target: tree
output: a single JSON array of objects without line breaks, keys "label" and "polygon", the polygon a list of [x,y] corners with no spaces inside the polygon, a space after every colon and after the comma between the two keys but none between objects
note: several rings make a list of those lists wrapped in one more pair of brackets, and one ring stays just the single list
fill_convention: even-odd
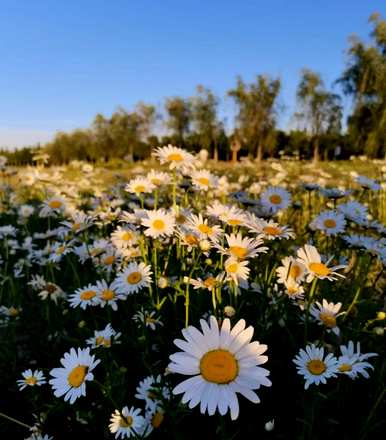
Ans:
[{"label": "tree", "polygon": [[308,69],[304,69],[301,73],[301,78],[297,90],[297,98],[300,111],[296,113],[297,118],[305,122],[305,129],[310,132],[313,144],[313,161],[318,162],[320,158],[320,139],[321,135],[327,132],[333,132],[340,129],[342,110],[339,96],[326,90],[320,75]]},{"label": "tree", "polygon": [[189,133],[191,118],[191,111],[190,102],[184,98],[178,97],[167,98],[165,105],[165,107],[168,117],[166,123],[167,127],[172,131],[172,134],[175,138],[179,146],[183,147],[184,143],[185,135]]},{"label": "tree", "polygon": [[238,107],[238,111],[236,119],[236,125],[240,136],[242,140],[246,145],[251,153],[255,156],[257,161],[261,161],[263,159],[265,143],[272,139],[273,133],[275,131],[276,121],[278,111],[277,106],[277,98],[279,94],[281,85],[280,79],[272,79],[268,76],[258,75],[255,83],[247,84],[238,76],[236,88],[229,91],[228,95],[234,99]]},{"label": "tree", "polygon": [[355,36],[350,38],[350,46],[348,50],[348,60],[346,68],[338,82],[342,85],[344,93],[352,97],[354,106],[353,112],[348,119],[348,129],[350,138],[358,150],[364,145],[365,153],[373,157],[386,155],[386,21],[382,19],[378,13],[370,15],[369,22],[374,26],[371,33],[372,41],[368,46]]},{"label": "tree", "polygon": [[223,127],[217,116],[219,100],[218,99],[211,90],[200,85],[197,85],[197,95],[191,99],[191,110],[193,126],[198,136],[198,141],[201,147],[209,151],[215,161],[218,161],[218,141],[220,133]]}]

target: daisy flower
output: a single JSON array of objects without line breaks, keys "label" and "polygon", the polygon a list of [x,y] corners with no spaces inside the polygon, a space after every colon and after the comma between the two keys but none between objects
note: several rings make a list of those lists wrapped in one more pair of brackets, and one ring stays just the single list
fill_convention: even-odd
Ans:
[{"label": "daisy flower", "polygon": [[62,221],[61,224],[67,228],[67,229],[75,234],[79,233],[85,230],[91,226],[92,226],[94,220],[81,211],[75,211],[71,216],[71,221]]},{"label": "daisy flower", "polygon": [[118,340],[121,334],[120,332],[116,332],[111,326],[112,325],[108,324],[107,325],[104,330],[98,331],[94,331],[94,336],[86,340],[86,343],[92,347],[90,348],[95,348],[99,347],[110,348],[112,344],[112,340],[115,343],[121,343]]},{"label": "daisy flower", "polygon": [[249,261],[240,261],[230,257],[225,261],[224,265],[225,269],[228,279],[230,279],[237,285],[242,281],[247,281],[249,276],[250,269],[247,266]]},{"label": "daisy flower", "polygon": [[281,239],[287,239],[294,238],[295,234],[293,233],[292,229],[284,225],[280,225],[272,220],[267,221],[260,218],[252,217],[252,218],[247,225],[251,232],[257,233],[259,238],[270,240]]},{"label": "daisy flower", "polygon": [[41,385],[46,383],[46,381],[43,372],[39,370],[32,371],[31,369],[27,369],[22,373],[23,379],[17,380],[17,384],[18,384],[20,390],[22,390],[29,386],[31,387],[36,386],[41,386]]},{"label": "daisy flower", "polygon": [[188,229],[189,228],[201,238],[199,239],[210,239],[216,241],[222,233],[221,227],[217,225],[210,226],[208,223],[208,219],[204,219],[201,213],[197,215],[193,214],[189,217],[187,224]]},{"label": "daisy flower", "polygon": [[208,276],[204,279],[199,278],[195,279],[189,279],[189,283],[192,285],[195,290],[200,289],[206,289],[211,292],[211,291],[222,283],[224,279],[224,273],[220,273],[220,274],[215,277],[214,277],[210,275]]},{"label": "daisy flower", "polygon": [[138,239],[138,234],[136,230],[132,227],[124,227],[118,226],[116,230],[111,234],[111,241],[113,245],[117,248],[126,248],[131,246],[137,243]]},{"label": "daisy flower", "polygon": [[143,379],[136,388],[136,392],[135,397],[146,402],[146,406],[152,403],[159,402],[162,400],[166,400],[170,399],[170,393],[168,388],[162,384],[162,380],[161,375],[155,376],[151,375]]},{"label": "daisy flower", "polygon": [[355,351],[353,341],[349,341],[348,346],[342,345],[340,347],[341,355],[338,359],[339,364],[338,367],[339,373],[344,374],[348,376],[352,379],[356,379],[360,375],[366,378],[369,378],[369,373],[365,370],[369,368],[373,370],[373,366],[365,360],[371,357],[378,356],[378,354],[374,353],[360,353],[360,342],[357,343],[357,351]]},{"label": "daisy flower", "polygon": [[56,215],[64,212],[66,208],[66,202],[63,196],[54,196],[44,201],[39,213],[39,217],[45,217],[54,216]]},{"label": "daisy flower", "polygon": [[117,301],[120,300],[124,300],[127,298],[124,294],[116,292],[115,286],[111,282],[110,286],[105,280],[100,280],[96,282],[95,288],[97,295],[97,302],[102,308],[106,305],[110,306],[115,312],[118,308]]},{"label": "daisy flower", "polygon": [[261,246],[264,242],[262,240],[253,238],[243,237],[241,233],[226,235],[225,233],[225,238],[228,246],[225,248],[219,245],[215,245],[220,251],[221,254],[230,256],[235,259],[239,259],[241,260],[255,257],[258,253],[267,252],[268,248]]},{"label": "daisy flower", "polygon": [[96,359],[94,355],[90,355],[90,348],[76,350],[72,347],[69,353],[65,353],[63,358],[60,361],[63,367],[55,368],[50,371],[50,375],[54,378],[48,382],[53,386],[55,397],[60,397],[64,395],[64,400],[72,404],[80,397],[86,395],[86,381],[90,381],[94,378],[92,371],[99,363],[100,361]]},{"label": "daisy flower", "polygon": [[154,170],[151,170],[146,176],[148,180],[149,181],[157,188],[170,184],[171,179],[169,174],[167,173]]},{"label": "daisy flower", "polygon": [[305,385],[305,389],[308,389],[311,384],[319,385],[321,383],[325,384],[327,379],[331,377],[336,377],[338,370],[338,361],[335,356],[331,353],[324,357],[324,348],[317,347],[313,344],[306,346],[305,350],[301,349],[300,351],[293,361],[296,365],[298,374],[303,376],[306,380]]},{"label": "daisy flower", "polygon": [[362,188],[371,190],[375,191],[379,191],[381,188],[381,186],[376,180],[369,178],[368,177],[359,175],[355,179],[356,182],[362,186]]},{"label": "daisy flower", "polygon": [[338,205],[337,208],[347,219],[353,221],[359,225],[363,225],[367,224],[367,220],[368,212],[367,207],[358,202],[354,200]]},{"label": "daisy flower", "polygon": [[284,285],[286,290],[286,294],[292,299],[300,299],[304,297],[304,287],[300,284],[296,282],[293,278],[289,278],[283,283]]},{"label": "daisy flower", "polygon": [[141,323],[148,327],[152,330],[156,330],[156,326],[163,326],[163,324],[160,320],[160,319],[155,316],[157,312],[153,311],[151,312],[143,311],[138,311],[137,313],[133,315],[133,320],[138,323]]},{"label": "daisy flower", "polygon": [[142,436],[147,437],[155,429],[159,428],[162,423],[164,419],[164,413],[165,413],[163,409],[158,402],[154,402],[150,401],[147,405],[145,413],[145,421],[144,428],[142,432]]},{"label": "daisy flower", "polygon": [[210,316],[209,323],[200,319],[202,333],[192,325],[182,330],[185,340],[179,339],[174,340],[174,344],[183,351],[170,355],[169,371],[193,377],[183,381],[173,389],[173,394],[183,394],[182,400],[183,404],[189,402],[189,407],[192,408],[200,404],[200,410],[203,415],[207,410],[209,415],[213,415],[217,408],[221,415],[225,415],[229,407],[232,420],[238,419],[239,411],[239,405],[236,393],[240,393],[249,400],[255,403],[259,403],[259,398],[253,390],[259,389],[261,385],[266,386],[271,386],[271,381],[267,378],[269,371],[259,366],[267,362],[268,357],[262,355],[267,349],[267,345],[262,345],[257,341],[251,342],[254,330],[252,326],[245,329],[245,321],[240,319],[232,329],[229,318],[224,319],[220,330],[215,316]]},{"label": "daisy flower", "polygon": [[278,278],[277,282],[284,284],[290,280],[299,283],[303,281],[306,272],[306,268],[302,262],[297,259],[293,257],[286,257],[281,260],[282,265],[276,269],[276,273]]},{"label": "daisy flower", "polygon": [[129,438],[133,435],[136,439],[143,428],[145,421],[144,417],[140,415],[141,411],[140,409],[135,409],[133,406],[129,409],[126,405],[121,412],[116,410],[111,416],[109,427],[110,432],[114,434],[116,439],[122,438]]},{"label": "daisy flower", "polygon": [[78,288],[75,293],[69,296],[68,301],[70,302],[70,306],[74,308],[78,306],[85,310],[87,306],[94,306],[98,304],[97,290],[96,286],[90,284],[83,288]]},{"label": "daisy flower", "polygon": [[283,188],[279,187],[268,187],[265,191],[261,193],[260,200],[263,207],[269,211],[275,213],[281,209],[286,209],[290,204],[291,200],[291,196],[289,192]]},{"label": "daisy flower", "polygon": [[338,312],[341,309],[342,303],[329,303],[326,299],[322,299],[322,303],[317,302],[311,306],[310,311],[311,316],[321,325],[325,326],[327,329],[327,331],[331,331],[338,336],[340,332],[339,328],[336,324],[337,317],[343,314]]},{"label": "daisy flower", "polygon": [[195,157],[190,153],[180,148],[178,148],[170,144],[163,147],[159,147],[154,151],[153,155],[159,160],[161,164],[168,164],[170,169],[190,168],[194,166]]},{"label": "daisy flower", "polygon": [[316,248],[311,245],[307,244],[302,248],[298,249],[297,254],[300,261],[307,269],[307,273],[306,282],[312,282],[314,278],[325,279],[325,278],[331,281],[337,279],[337,277],[345,277],[335,271],[347,267],[344,265],[340,265],[332,267],[327,267],[332,258],[325,263],[322,262],[321,257]]},{"label": "daisy flower", "polygon": [[345,223],[345,218],[343,214],[332,210],[328,211],[324,211],[319,214],[310,224],[310,228],[314,230],[319,230],[329,235],[336,235],[345,231],[346,221]]},{"label": "daisy flower", "polygon": [[131,193],[135,193],[133,194],[140,195],[146,193],[150,193],[155,189],[155,185],[146,177],[138,177],[136,178],[131,180],[125,187],[125,191]]},{"label": "daisy flower", "polygon": [[217,181],[218,181],[217,177],[212,174],[207,170],[199,170],[191,172],[191,176],[192,182],[195,189],[200,190],[207,191],[217,186]]},{"label": "daisy flower", "polygon": [[135,262],[131,262],[124,271],[118,274],[112,285],[115,290],[119,293],[127,295],[132,294],[137,292],[141,289],[150,285],[152,272],[151,271],[151,267],[142,262],[140,263]]},{"label": "daisy flower", "polygon": [[169,236],[173,234],[175,225],[175,218],[173,214],[167,212],[163,209],[157,209],[159,210],[146,211],[147,217],[142,219],[142,225],[146,227],[144,234],[153,238],[156,238],[164,236]]}]

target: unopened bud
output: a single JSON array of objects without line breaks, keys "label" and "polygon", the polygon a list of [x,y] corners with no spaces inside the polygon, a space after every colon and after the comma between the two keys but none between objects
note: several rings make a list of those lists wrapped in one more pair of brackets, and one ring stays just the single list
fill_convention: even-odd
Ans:
[{"label": "unopened bud", "polygon": [[168,286],[168,279],[165,277],[160,277],[158,280],[157,284],[159,288],[164,289]]},{"label": "unopened bud", "polygon": [[234,316],[236,312],[236,310],[231,306],[225,306],[224,308],[224,312],[225,316],[226,316],[230,318]]}]

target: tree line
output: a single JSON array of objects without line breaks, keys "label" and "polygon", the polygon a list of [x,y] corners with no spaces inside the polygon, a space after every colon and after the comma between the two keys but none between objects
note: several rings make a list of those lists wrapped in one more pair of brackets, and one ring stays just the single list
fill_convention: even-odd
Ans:
[{"label": "tree line", "polygon": [[[219,118],[220,99],[209,88],[199,85],[194,96],[186,98],[178,96],[166,98],[162,115],[153,104],[139,103],[130,111],[120,107],[110,116],[97,114],[89,128],[57,133],[53,141],[38,147],[49,154],[51,163],[67,163],[74,159],[90,161],[108,161],[114,158],[130,160],[144,159],[150,155],[153,147],[171,143],[191,151],[208,150],[210,157],[216,159],[229,159],[232,144],[243,155],[248,155],[259,161],[268,156],[292,155],[316,161],[333,157],[346,158],[352,155],[364,154],[373,158],[384,157],[386,153],[386,21],[376,12],[369,19],[371,26],[370,43],[366,44],[357,37],[350,37],[346,67],[331,89],[326,86],[320,74],[309,69],[302,69],[296,93],[297,106],[293,118],[294,129],[287,133],[277,128],[277,122],[282,110],[279,101],[282,83],[280,78],[259,74],[250,84],[238,77],[235,86],[226,93],[235,103],[236,111],[233,131],[227,134],[224,122]],[[29,163],[32,159],[34,147],[12,152],[2,151],[13,163]],[[342,96],[336,92],[337,87],[345,95],[351,98],[351,111],[347,119],[346,130],[342,131],[343,113]],[[156,135],[156,128],[162,125],[167,135]]]}]

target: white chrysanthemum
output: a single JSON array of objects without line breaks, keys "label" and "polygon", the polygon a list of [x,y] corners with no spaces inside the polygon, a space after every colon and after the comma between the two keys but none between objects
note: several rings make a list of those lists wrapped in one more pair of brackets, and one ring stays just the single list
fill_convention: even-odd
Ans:
[{"label": "white chrysanthemum", "polygon": [[324,348],[317,347],[313,344],[306,346],[305,350],[301,349],[293,361],[296,365],[298,373],[304,377],[306,381],[305,384],[305,390],[312,384],[318,385],[321,383],[325,384],[327,379],[331,377],[336,377],[338,370],[338,362],[335,356],[331,353],[324,357]]},{"label": "white chrysanthemum", "polygon": [[345,231],[346,221],[345,223],[345,218],[343,214],[332,210],[327,211],[323,211],[314,219],[310,225],[311,229],[323,231],[328,235],[336,235]]},{"label": "white chrysanthemum", "polygon": [[189,168],[194,166],[195,157],[192,154],[180,148],[178,148],[169,144],[169,145],[163,147],[159,147],[154,151],[153,155],[159,160],[161,164],[168,164],[170,169],[174,169]]},{"label": "white chrysanthemum", "polygon": [[227,279],[232,280],[237,286],[240,282],[248,280],[250,270],[247,266],[249,261],[240,261],[233,258],[229,258],[224,262],[225,271],[227,275]]},{"label": "white chrysanthemum", "polygon": [[163,209],[157,209],[159,210],[146,211],[147,217],[142,219],[142,225],[146,227],[144,234],[153,238],[156,238],[165,236],[169,236],[173,234],[175,225],[175,218],[173,214],[167,212]]},{"label": "white chrysanthemum", "polygon": [[260,253],[266,252],[269,248],[261,246],[264,242],[262,240],[253,238],[243,237],[241,233],[225,235],[228,247],[223,247],[217,244],[216,246],[220,251],[223,255],[227,255],[233,258],[241,260],[255,257],[257,255]]},{"label": "white chrysanthemum", "polygon": [[118,274],[112,285],[117,292],[120,293],[126,294],[126,295],[138,292],[141,289],[150,285],[152,272],[151,271],[151,267],[142,263],[133,262],[128,265],[124,271]]},{"label": "white chrysanthemum", "polygon": [[225,415],[229,407],[232,420],[236,419],[239,414],[239,405],[236,393],[240,393],[249,400],[255,403],[259,403],[259,398],[254,391],[262,386],[271,386],[271,381],[267,378],[269,371],[258,366],[267,362],[268,357],[262,355],[267,349],[267,345],[261,345],[258,341],[251,342],[254,330],[252,326],[245,329],[245,320],[239,320],[232,330],[229,318],[224,319],[220,330],[215,316],[210,316],[209,323],[200,319],[202,333],[192,325],[182,330],[185,340],[179,339],[174,340],[175,345],[184,351],[170,355],[171,364],[169,366],[170,371],[185,375],[193,376],[176,386],[173,391],[174,394],[183,394],[182,400],[183,404],[189,402],[189,407],[192,408],[200,404],[200,410],[203,415],[207,410],[209,415],[213,415],[217,408],[221,415]]},{"label": "white chrysanthemum", "polygon": [[118,308],[117,301],[120,300],[124,300],[127,298],[125,294],[119,293],[116,290],[115,286],[111,282],[110,286],[105,280],[101,280],[96,282],[97,303],[102,307],[106,305],[110,306],[115,312]]},{"label": "white chrysanthemum", "polygon": [[98,301],[97,294],[97,290],[95,286],[90,284],[83,288],[78,288],[75,293],[69,296],[68,301],[70,302],[70,306],[75,308],[75,307],[79,306],[83,309],[86,309],[87,306],[93,306],[97,305]]},{"label": "white chrysanthemum", "polygon": [[331,331],[337,335],[339,335],[340,331],[336,323],[338,315],[339,316],[343,314],[338,312],[341,309],[342,303],[329,303],[326,299],[322,299],[322,304],[318,302],[312,305],[310,309],[310,313],[317,322],[327,328],[327,331]]},{"label": "white chrysanthemum", "polygon": [[27,369],[22,373],[23,379],[17,380],[17,384],[18,384],[20,390],[22,390],[27,387],[40,386],[46,383],[46,381],[43,372],[39,370],[32,371],[31,369]]},{"label": "white chrysanthemum", "polygon": [[116,343],[121,343],[118,340],[121,334],[120,332],[116,332],[111,326],[112,325],[108,324],[107,325],[104,330],[98,331],[94,331],[94,336],[86,340],[86,343],[92,347],[90,348],[95,348],[99,347],[110,348],[113,342]]},{"label": "white chrysanthemum", "polygon": [[129,409],[126,405],[120,413],[117,409],[111,416],[109,427],[110,432],[114,434],[116,439],[122,438],[129,438],[133,435],[136,439],[143,429],[145,421],[144,417],[140,415],[141,411],[140,409],[135,409],[133,406]]},{"label": "white chrysanthemum", "polygon": [[135,193],[133,194],[140,195],[146,193],[150,193],[155,189],[155,185],[146,177],[135,177],[137,178],[131,180],[125,187],[125,191],[131,193]]},{"label": "white chrysanthemum", "polygon": [[194,187],[199,190],[207,191],[216,187],[217,185],[218,180],[216,176],[215,176],[207,170],[196,170],[198,171],[193,171],[191,175],[192,182]]},{"label": "white chrysanthemum", "polygon": [[287,282],[292,280],[297,283],[301,283],[305,277],[306,268],[303,263],[293,257],[286,257],[281,260],[282,266],[279,266],[276,270],[277,275],[278,279],[277,282],[285,284]]},{"label": "white chrysanthemum", "polygon": [[341,345],[340,347],[341,355],[338,359],[338,369],[339,373],[347,375],[352,379],[356,379],[360,375],[366,378],[369,378],[369,373],[365,370],[368,368],[373,369],[373,366],[365,360],[371,357],[378,356],[378,354],[374,353],[361,353],[360,348],[360,342],[357,343],[357,351],[355,351],[353,341],[349,341],[348,346]]},{"label": "white chrysanthemum", "polygon": [[211,226],[208,222],[208,219],[204,219],[201,213],[197,215],[192,214],[189,218],[186,226],[199,236],[200,239],[210,239],[216,241],[222,233],[222,230],[220,226],[216,225]]},{"label": "white chrysanthemum", "polygon": [[90,355],[90,348],[76,350],[72,347],[69,353],[65,353],[60,362],[64,366],[60,368],[55,368],[50,371],[50,375],[54,377],[49,382],[52,386],[56,397],[64,396],[64,400],[70,402],[68,403],[73,404],[77,398],[86,395],[86,381],[92,381],[94,377],[92,371],[99,363],[100,361],[96,359],[94,355]]},{"label": "white chrysanthemum", "polygon": [[289,205],[291,201],[291,196],[289,192],[283,188],[279,187],[268,187],[265,191],[261,193],[260,200],[263,207],[274,213],[281,209],[286,209]]},{"label": "white chrysanthemum", "polygon": [[347,267],[344,265],[340,265],[332,267],[327,267],[331,259],[324,263],[322,262],[320,254],[314,246],[307,244],[302,248],[298,249],[297,254],[300,261],[302,263],[306,266],[308,274],[307,272],[306,282],[312,282],[314,278],[325,279],[325,278],[331,281],[337,279],[337,277],[345,277],[335,271]]}]

